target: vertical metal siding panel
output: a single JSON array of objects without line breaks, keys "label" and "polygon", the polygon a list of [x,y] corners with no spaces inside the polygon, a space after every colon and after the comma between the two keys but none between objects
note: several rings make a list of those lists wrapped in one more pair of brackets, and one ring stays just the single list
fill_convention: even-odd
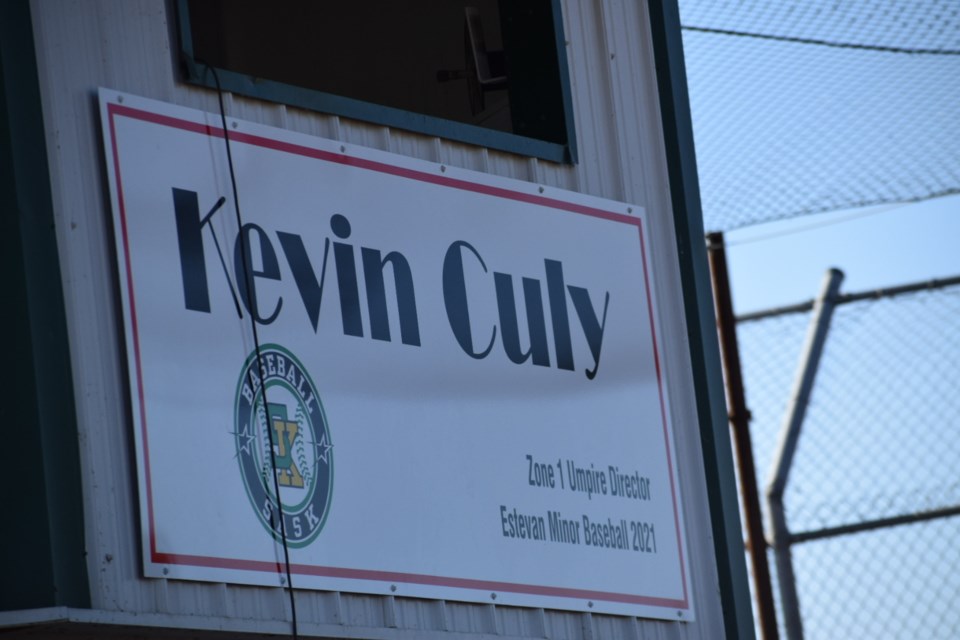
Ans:
[{"label": "vertical metal siding panel", "polygon": [[411,134],[400,135],[401,132],[394,131],[392,139],[391,152],[410,157],[415,157],[435,162],[439,162],[439,144],[432,139],[427,139],[423,136]]},{"label": "vertical metal siding panel", "polygon": [[579,174],[579,190],[594,195],[618,199],[622,197],[622,190],[619,186],[619,173],[614,132],[610,126],[611,116],[609,74],[606,62],[609,56],[602,43],[603,26],[598,2],[586,2],[570,0],[565,5],[565,32],[570,43],[568,60],[580,159],[580,163],[577,167]]},{"label": "vertical metal siding panel", "polygon": [[[245,120],[251,120],[275,127],[286,128],[287,116],[287,106],[270,102],[259,102],[247,99],[243,100],[243,109],[237,109],[238,96],[231,95],[233,105],[229,103],[224,111],[232,118],[238,118]],[[241,118],[238,112],[245,114]]]},{"label": "vertical metal siding panel", "polygon": [[575,168],[569,165],[555,163],[544,160],[536,160],[541,178],[538,182],[540,182],[545,185],[572,191],[580,191],[580,184],[579,175]]},{"label": "vertical metal siding panel", "polygon": [[335,140],[339,140],[339,119],[335,116],[319,114],[292,107],[287,107],[287,125],[289,129],[311,135]]},{"label": "vertical metal siding panel", "polygon": [[[627,0],[606,0],[608,39],[616,56],[611,65],[615,80],[612,86],[617,117],[616,121],[621,143],[621,170],[625,178],[626,200],[644,205],[659,192],[665,193],[662,180],[666,178],[663,168],[659,105],[646,4]],[[662,214],[669,216],[669,209]]]},{"label": "vertical metal siding panel", "polygon": [[[296,591],[296,604],[299,619],[320,624],[333,625],[343,625],[340,604],[340,593],[334,592]],[[245,587],[232,587],[237,590]],[[244,589],[253,589],[247,587]]]},{"label": "vertical metal siding panel", "polygon": [[534,609],[497,606],[497,614],[499,619],[498,623],[500,631],[503,635],[518,637],[544,637],[544,621],[540,609]]},{"label": "vertical metal siding panel", "polygon": [[[533,181],[537,181],[529,176],[527,168],[530,162],[527,158],[495,150],[488,150],[487,155],[487,164],[489,173],[500,176]],[[573,173],[572,169],[569,166],[567,170]]]},{"label": "vertical metal siding panel", "polygon": [[616,131],[618,161],[623,188],[623,199],[632,202],[645,202],[645,194],[637,189],[644,186],[640,177],[644,175],[642,126],[640,108],[644,103],[638,99],[638,88],[641,84],[643,54],[640,47],[640,38],[635,36],[644,25],[639,18],[638,2],[625,2],[621,0],[604,0],[600,3],[604,18],[604,35],[607,48],[610,53],[608,65],[611,80],[610,84],[613,121]]},{"label": "vertical metal siding panel", "polygon": [[[171,82],[158,83],[154,82],[160,75],[168,73],[171,65],[171,43],[166,31],[156,29],[155,25],[165,24],[166,10],[162,3],[120,2],[113,0],[98,0],[94,2],[81,2],[75,13],[97,16],[100,29],[92,31],[100,36],[101,54],[100,63],[106,86],[151,87],[158,100],[169,100],[174,96]],[[134,65],[128,64],[129,60],[137,61]]]},{"label": "vertical metal siding panel", "polygon": [[636,639],[635,619],[621,617],[592,614],[591,619],[593,629],[594,637],[599,638],[609,638]]},{"label": "vertical metal siding panel", "polygon": [[456,143],[444,140],[441,144],[441,163],[467,169],[486,172],[487,170],[487,156],[485,148],[460,143]]},{"label": "vertical metal siding panel", "polygon": [[545,628],[547,637],[560,640],[581,640],[587,637],[584,627],[584,615],[579,613],[558,611],[546,611]]},{"label": "vertical metal siding panel", "polygon": [[443,601],[406,598],[395,598],[395,609],[396,615],[395,624],[397,628],[424,631],[442,631],[446,629],[446,622]]},{"label": "vertical metal siding panel", "polygon": [[[283,127],[286,121],[286,107],[279,104],[259,101],[229,93],[224,93],[224,111],[227,116],[228,125],[232,119],[252,121],[275,127]],[[216,112],[220,111],[217,104],[212,111]]]},{"label": "vertical metal siding panel", "polygon": [[371,148],[385,151],[389,149],[389,141],[385,131],[386,127],[365,124],[345,119],[341,119],[341,126],[342,140],[351,143]]},{"label": "vertical metal siding panel", "polygon": [[447,602],[445,606],[448,616],[449,630],[457,632],[481,633],[492,634],[496,633],[496,624],[492,605],[477,605],[455,602]]},{"label": "vertical metal siding panel", "polygon": [[138,598],[140,589],[126,589],[120,576],[132,576],[138,563],[139,545],[132,528],[135,500],[128,463],[131,444],[124,372],[120,364],[118,335],[122,335],[118,305],[115,300],[115,277],[109,213],[100,172],[101,158],[94,95],[77,81],[76,68],[97,69],[106,74],[100,49],[103,27],[98,5],[35,3],[32,8],[38,51],[38,63],[50,155],[52,190],[68,317],[83,471],[86,533],[92,606],[106,608],[138,608],[151,605],[155,597]]},{"label": "vertical metal siding panel", "polygon": [[342,593],[341,598],[343,613],[343,623],[347,625],[374,627],[385,627],[384,598],[380,596]]}]

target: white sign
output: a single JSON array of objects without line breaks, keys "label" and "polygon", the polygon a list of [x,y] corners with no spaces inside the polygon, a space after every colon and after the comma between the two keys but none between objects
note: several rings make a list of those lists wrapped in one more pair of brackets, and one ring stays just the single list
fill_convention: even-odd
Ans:
[{"label": "white sign", "polygon": [[287,539],[294,587],[687,619],[693,618],[683,521],[647,242],[647,220],[641,208],[229,119],[235,196],[220,117],[102,89],[101,108],[122,295],[136,446],[146,576],[278,586],[284,573],[282,540]]}]

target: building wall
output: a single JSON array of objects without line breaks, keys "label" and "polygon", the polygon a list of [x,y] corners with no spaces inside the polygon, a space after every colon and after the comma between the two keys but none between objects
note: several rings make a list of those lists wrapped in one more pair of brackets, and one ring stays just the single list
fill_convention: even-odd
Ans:
[{"label": "building wall", "polygon": [[[76,400],[92,608],[102,621],[285,634],[289,617],[287,595],[280,589],[141,578],[135,466],[116,260],[96,94],[100,86],[216,113],[218,109],[216,92],[179,82],[174,6],[161,0],[33,0],[32,9]],[[563,0],[563,14],[579,156],[577,165],[562,165],[229,95],[224,106],[229,116],[437,162],[591,194],[646,207],[650,221],[654,286],[659,290],[665,376],[670,390],[697,622],[680,623],[510,607],[327,592],[297,592],[300,634],[340,637],[420,637],[483,633],[514,637],[598,638],[708,638],[720,635],[723,624],[691,375],[655,74],[646,3],[629,0]]]}]

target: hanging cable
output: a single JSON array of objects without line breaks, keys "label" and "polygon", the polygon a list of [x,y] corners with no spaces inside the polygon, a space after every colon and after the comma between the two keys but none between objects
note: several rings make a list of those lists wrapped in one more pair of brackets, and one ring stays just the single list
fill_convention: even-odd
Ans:
[{"label": "hanging cable", "polygon": [[[269,405],[267,401],[264,369],[261,358],[261,348],[255,315],[252,311],[249,315],[257,363],[257,369],[265,412],[266,428],[268,437],[273,484],[277,502],[277,508],[284,559],[286,589],[288,593],[291,612],[292,639],[298,640],[298,628],[296,606],[291,574],[289,547],[283,514],[276,460],[275,441],[269,422]],[[223,92],[216,69],[205,62],[196,60],[212,73],[216,86],[224,140],[225,144],[235,212],[239,233],[243,234],[243,226],[240,209],[237,184],[223,99]],[[254,301],[252,280],[248,266],[251,262],[246,243],[241,239],[239,243],[243,268],[243,278],[247,301]]]},{"label": "hanging cable", "polygon": [[798,44],[806,44],[836,48],[862,50],[891,53],[899,53],[917,55],[936,55],[955,56],[960,55],[960,50],[925,48],[912,48],[837,41],[753,32],[742,31],[691,25],[681,25],[681,30],[693,32],[784,42]]}]

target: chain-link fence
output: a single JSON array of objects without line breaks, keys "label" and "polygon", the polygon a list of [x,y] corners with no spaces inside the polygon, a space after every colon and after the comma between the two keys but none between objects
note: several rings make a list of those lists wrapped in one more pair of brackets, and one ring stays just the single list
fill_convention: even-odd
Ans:
[{"label": "chain-link fence", "polygon": [[679,0],[705,226],[709,230],[727,230],[755,223],[802,214],[890,202],[906,202],[960,192],[960,40],[960,3],[955,0],[862,0],[854,3],[831,0]]},{"label": "chain-link fence", "polygon": [[[795,386],[801,359],[818,350],[807,340],[813,304],[743,317],[737,324],[758,484],[768,488],[776,460],[787,471],[763,505],[769,520],[765,536],[775,544],[770,556],[781,637],[831,638],[960,638],[960,392],[960,278],[927,287],[907,287],[884,296],[846,295],[837,299],[808,402]],[[891,202],[907,202],[960,192],[960,6],[957,0],[679,0],[705,228],[721,231],[797,215]],[[780,431],[793,410],[800,431],[798,447],[783,446]],[[778,586],[777,558],[784,578]]]},{"label": "chain-link fence", "polygon": [[[837,299],[783,498],[804,637],[810,640],[822,638],[960,638],[960,357],[960,277],[884,293],[843,295]],[[740,318],[737,327],[759,485],[767,486],[812,316],[809,304]],[[787,637],[782,608],[778,601],[781,637]]]}]

